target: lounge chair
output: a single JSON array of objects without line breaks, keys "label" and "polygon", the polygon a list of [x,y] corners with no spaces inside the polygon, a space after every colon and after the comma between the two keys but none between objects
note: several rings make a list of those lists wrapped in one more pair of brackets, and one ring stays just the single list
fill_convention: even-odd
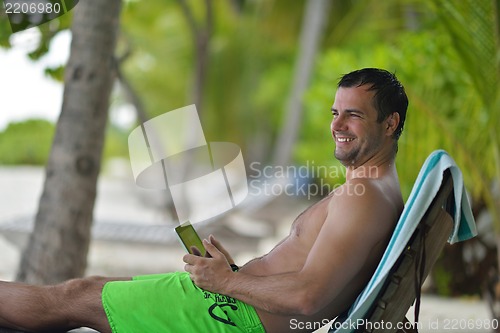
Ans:
[{"label": "lounge chair", "polygon": [[[383,333],[396,332],[417,332],[420,304],[420,295],[421,287],[447,241],[451,244],[473,238],[477,233],[475,223],[463,183],[462,173],[450,156],[444,150],[437,150],[427,158],[418,176],[400,219],[380,263],[368,284],[348,311],[315,332],[345,333],[350,332]],[[413,303],[415,324],[411,323],[405,316]]]}]

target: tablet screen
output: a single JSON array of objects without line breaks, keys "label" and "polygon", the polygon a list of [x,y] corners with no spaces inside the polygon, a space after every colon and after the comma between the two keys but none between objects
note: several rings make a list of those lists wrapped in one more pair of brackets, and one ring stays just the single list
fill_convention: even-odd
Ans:
[{"label": "tablet screen", "polygon": [[181,242],[185,248],[189,253],[194,254],[191,248],[193,245],[201,251],[201,256],[205,256],[206,251],[204,247],[200,238],[191,224],[185,224],[187,225],[182,225],[175,228],[176,232],[178,235]]}]

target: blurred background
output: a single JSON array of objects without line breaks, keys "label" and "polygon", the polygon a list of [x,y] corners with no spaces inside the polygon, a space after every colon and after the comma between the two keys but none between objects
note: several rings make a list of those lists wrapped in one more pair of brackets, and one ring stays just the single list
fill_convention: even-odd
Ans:
[{"label": "blurred background", "polygon": [[[0,202],[0,278],[51,282],[83,274],[130,275],[182,268],[182,250],[174,236],[175,210],[167,192],[140,189],[135,185],[128,158],[127,136],[133,128],[158,115],[189,104],[196,104],[208,141],[231,141],[241,146],[249,179],[249,196],[243,206],[199,226],[201,235],[218,234],[240,263],[264,252],[285,235],[296,214],[343,182],[341,168],[332,155],[334,148],[329,129],[336,84],[342,74],[364,67],[381,67],[395,73],[406,88],[410,103],[405,129],[399,143],[397,164],[404,197],[408,196],[424,159],[435,149],[446,149],[462,170],[480,234],[473,240],[447,247],[426,284],[426,291],[435,295],[480,300],[488,305],[488,315],[500,318],[497,246],[500,242],[500,89],[500,17],[498,0],[303,0],[221,0],[217,1],[171,0],[113,0],[118,9],[110,9],[103,22],[116,21],[116,30],[97,28],[100,35],[109,35],[114,60],[110,70],[97,73],[110,79],[110,94],[98,88],[110,105],[100,108],[105,120],[102,140],[94,134],[87,141],[102,141],[102,147],[94,142],[97,169],[92,194],[81,200],[91,201],[74,220],[63,219],[53,226],[47,212],[63,217],[77,191],[67,191],[50,206],[42,205],[52,188],[44,179],[71,170],[53,167],[61,163],[52,151],[66,140],[57,138],[56,132],[65,128],[77,136],[86,129],[79,116],[70,119],[61,115],[71,113],[71,95],[62,93],[76,76],[65,75],[67,60],[80,52],[99,55],[104,51],[81,43],[70,50],[71,36],[91,30],[73,16],[85,6],[81,1],[73,11],[44,25],[12,34],[6,14],[0,10]],[[64,273],[51,274],[61,266],[79,266]],[[53,246],[50,258],[40,259],[40,253]],[[45,225],[37,236],[31,233],[35,224]],[[67,252],[77,258],[65,260]],[[73,239],[74,228],[81,239]]]}]

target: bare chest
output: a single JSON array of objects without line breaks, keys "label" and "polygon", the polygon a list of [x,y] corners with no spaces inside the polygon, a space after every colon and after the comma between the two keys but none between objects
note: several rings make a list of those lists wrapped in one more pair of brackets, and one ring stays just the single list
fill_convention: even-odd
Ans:
[{"label": "bare chest", "polygon": [[309,208],[299,215],[293,223],[289,235],[269,253],[264,257],[266,262],[272,269],[273,273],[279,273],[297,271],[302,268],[313,245],[316,240],[327,215],[328,200],[322,200]]},{"label": "bare chest", "polygon": [[304,242],[310,239],[314,241],[316,239],[319,232],[327,217],[328,205],[330,197],[328,197],[315,204],[311,206],[299,215],[292,224],[289,237],[301,239],[302,238]]}]

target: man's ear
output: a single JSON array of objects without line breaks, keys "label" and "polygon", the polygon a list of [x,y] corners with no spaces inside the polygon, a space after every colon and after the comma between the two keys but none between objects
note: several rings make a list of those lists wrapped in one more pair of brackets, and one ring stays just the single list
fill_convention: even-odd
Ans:
[{"label": "man's ear", "polygon": [[386,118],[386,135],[391,136],[393,135],[396,130],[398,126],[400,121],[400,117],[399,113],[395,112],[394,111],[391,115]]}]

